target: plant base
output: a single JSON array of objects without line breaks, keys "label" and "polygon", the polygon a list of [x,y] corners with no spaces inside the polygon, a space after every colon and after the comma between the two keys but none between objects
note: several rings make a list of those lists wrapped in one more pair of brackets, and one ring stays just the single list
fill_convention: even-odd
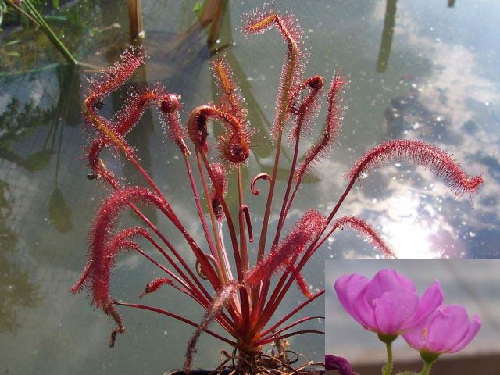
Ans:
[{"label": "plant base", "polygon": [[[285,373],[280,370],[269,369],[267,372],[262,372],[262,374],[275,374],[286,375],[290,374],[290,375],[294,374],[301,375],[324,375],[326,371],[322,370],[317,370],[311,369]],[[198,369],[194,370],[191,370],[190,375],[239,375],[235,370],[229,369],[225,369],[221,371],[215,370],[209,370]],[[185,375],[186,373],[182,370],[176,370],[172,372],[166,373],[163,375]]]}]

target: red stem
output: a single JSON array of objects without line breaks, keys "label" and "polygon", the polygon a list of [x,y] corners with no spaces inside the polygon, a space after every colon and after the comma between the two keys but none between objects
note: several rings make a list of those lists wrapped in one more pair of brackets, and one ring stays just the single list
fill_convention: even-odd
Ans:
[{"label": "red stem", "polygon": [[185,163],[187,170],[189,178],[191,189],[193,193],[198,213],[202,226],[210,251],[215,258],[217,258],[217,254],[204,216],[200,201],[200,199],[194,180],[191,166],[189,162],[188,155],[183,153]]},{"label": "red stem", "polygon": [[[277,246],[279,241],[282,229],[290,207],[294,198],[295,194],[294,193],[289,201],[287,196],[289,196],[293,179],[295,173],[295,169],[298,157],[299,149],[299,134],[297,137],[294,150],[294,154],[291,166],[290,174],[288,179],[286,191],[283,199],[283,203],[281,209],[276,233],[271,249]],[[297,182],[296,188],[297,188],[300,182]],[[295,188],[294,192],[297,190]]]},{"label": "red stem", "polygon": [[[154,312],[168,316],[183,322],[192,326],[198,328],[199,324],[181,316],[163,309],[157,308],[150,306],[141,304],[137,304],[129,303],[121,301],[114,301],[113,304],[117,305],[130,307],[144,310],[148,310]],[[237,346],[236,342],[225,338],[214,332],[208,329],[203,330],[209,334],[218,339],[232,346]],[[220,325],[229,333],[232,334],[235,332],[230,328],[232,327],[227,327],[223,324]]]},{"label": "red stem", "polygon": [[[203,286],[198,279],[179,254],[170,242],[150,220],[132,203],[129,202],[129,205],[132,209],[143,221],[162,241],[169,249],[186,271],[199,288],[198,290],[184,272],[172,260],[168,254],[162,253],[164,256],[179,274],[189,285],[191,290],[197,294],[200,299],[210,302],[213,300],[208,292]],[[111,186],[116,190],[120,189],[120,188],[117,182],[111,178],[110,174],[106,172],[103,175]]]},{"label": "red stem", "polygon": [[216,254],[214,255],[214,259],[217,263],[217,269],[221,283],[226,284],[229,280],[228,276],[229,274],[226,269],[226,265],[223,261],[223,257],[221,245],[221,241],[218,234],[214,212],[210,201],[210,197],[209,190],[205,177],[202,166],[200,162],[198,150],[196,150],[196,155],[198,171],[199,172],[206,200],[212,226],[213,234],[215,239],[216,245]]},{"label": "red stem", "polygon": [[[139,216],[143,220],[147,226],[151,228],[154,232],[165,244],[187,272],[191,278],[196,284],[207,300],[211,303],[212,299],[211,296],[201,283],[198,278],[170,242],[154,224],[134,205],[132,203],[128,203],[131,207]],[[180,275],[188,282],[192,290],[197,290],[194,286],[190,280],[172,259],[165,252],[164,255],[169,262]]]},{"label": "red stem", "polygon": [[273,337],[270,339],[259,341],[255,344],[258,345],[264,345],[286,338],[296,335],[309,333],[320,334],[324,335],[324,332],[319,330],[298,330],[300,331],[295,331],[290,333],[279,336]]},{"label": "red stem", "polygon": [[[200,300],[200,296],[197,290],[193,290],[189,287],[181,280],[177,276],[160,264],[150,257],[150,256],[140,249],[135,249],[139,252],[152,262],[171,276],[186,288],[190,293],[197,292],[194,294],[187,294],[202,306],[206,309],[211,303],[211,298],[208,300],[202,298]],[[171,259],[161,247],[148,235],[143,236],[151,243],[166,257],[169,262],[176,270],[180,271],[177,266],[173,263]],[[229,325],[232,324],[230,318],[225,314],[221,312],[221,316]],[[184,292],[182,289],[178,288],[174,285],[171,285],[182,292]]]},{"label": "red stem", "polygon": [[[241,168],[238,164],[238,197],[240,208],[238,217],[239,219],[240,243],[241,269],[238,270],[238,275],[243,275],[247,272],[249,265],[247,243],[245,229],[245,219],[243,199],[243,194],[241,174]],[[247,289],[241,286],[240,291],[241,308],[242,318],[242,332],[247,333],[249,329],[250,319],[250,312],[249,297]]]},{"label": "red stem", "polygon": [[[262,315],[265,319],[269,319],[273,311],[275,311],[285,296],[296,276],[302,269],[312,255],[317,249],[316,245],[319,239],[326,229],[340,208],[354,184],[357,176],[351,179],[344,192],[332,211],[328,217],[326,222],[323,228],[312,242],[295,268],[289,267],[287,269],[282,275],[267,304]],[[285,286],[283,286],[288,275],[290,276]]]},{"label": "red stem", "polygon": [[272,332],[268,335],[260,339],[259,341],[264,341],[275,338],[277,335],[301,323],[315,319],[324,319],[324,316],[309,316],[300,319],[294,322],[287,325],[276,331]]},{"label": "red stem", "polygon": [[[274,330],[286,321],[291,317],[297,313],[310,303],[325,293],[324,289],[315,294],[299,305],[290,312],[271,327],[262,332],[261,335],[266,335],[270,332]],[[256,326],[259,330],[265,323],[260,325],[260,321],[259,324]]]},{"label": "red stem", "polygon": [[[198,300],[196,296],[188,285],[178,276],[164,266],[158,262],[148,254],[138,247],[134,249],[138,252],[159,268],[174,279],[181,285],[183,286],[185,290],[190,292],[188,295],[201,305],[204,306],[202,302]],[[144,237],[148,239],[151,244],[163,253],[164,253],[163,249],[153,240],[146,237]],[[177,289],[182,291],[181,288],[173,285]]]},{"label": "red stem", "polygon": [[[295,193],[300,182],[298,182],[289,201],[288,201],[288,196],[290,191],[293,178],[298,157],[299,147],[298,148],[299,140],[299,135],[297,135],[297,141],[296,139],[294,154],[292,162],[291,169],[283,202],[279,217],[279,220],[275,237],[272,244],[271,251],[278,244],[281,233],[281,231],[288,213],[289,208],[294,199]],[[256,300],[255,312],[261,314],[262,312],[262,308],[266,299],[270,284],[269,280],[265,280],[260,291],[260,295],[257,301]],[[256,318],[255,313],[253,318]]]},{"label": "red stem", "polygon": [[[213,173],[205,154],[196,147],[196,154],[198,166],[199,171],[205,191],[207,196],[206,199],[209,200],[208,189],[205,179],[201,163],[199,158],[200,154],[201,154],[205,167],[209,174],[210,179],[214,181]],[[223,268],[222,269],[224,279],[222,280],[226,283],[229,281],[230,272],[226,268],[226,266],[230,266],[222,259],[226,256],[221,251],[226,251],[224,246],[223,246],[218,242],[218,250],[220,249],[221,253],[219,262]],[[234,300],[231,300],[231,304],[227,308],[229,312],[233,318],[236,322],[241,322],[241,318],[238,307]],[[231,229],[232,223],[231,218],[227,209],[227,205],[225,205],[225,201],[223,197],[221,197],[221,203],[228,219],[228,225]],[[211,216],[212,222],[214,220],[212,208],[209,203],[209,209],[211,212]],[[231,238],[235,240],[234,226],[232,232],[232,234],[230,229]],[[213,232],[216,237],[216,241],[220,241],[220,237],[218,237],[218,232]],[[235,253],[237,255],[237,247]],[[220,289],[216,289],[217,292]],[[236,242],[236,246],[237,246],[237,239]],[[214,230],[216,231],[216,227]],[[229,222],[231,225],[230,227]],[[234,247],[234,241],[233,244]]]},{"label": "red stem", "polygon": [[149,176],[136,159],[135,154],[130,149],[126,147],[124,142],[120,139],[120,135],[116,134],[114,130],[107,127],[104,121],[100,120],[101,116],[95,111],[91,99],[87,98],[84,102],[84,112],[89,116],[89,120],[95,123],[96,128],[100,130],[104,137],[108,138],[117,148],[121,149],[127,158],[137,169],[154,191],[162,204],[160,209],[181,233],[188,243],[200,264],[204,273],[210,281],[216,291],[220,286],[220,281],[212,267],[197,244],[182,224],[171,207],[169,203],[152,179]]},{"label": "red stem", "polygon": [[184,237],[191,248],[197,259],[199,261],[203,271],[214,288],[217,291],[221,285],[219,278],[209,262],[196,242],[182,224],[177,216],[171,207],[169,203],[156,186],[149,176],[143,169],[137,161],[134,159],[129,159],[150,184],[157,193],[162,201],[164,207],[160,207],[160,210],[165,214]]},{"label": "red stem", "polygon": [[240,244],[241,266],[241,273],[244,274],[247,272],[249,265],[247,242],[245,231],[245,215],[243,209],[244,204],[243,201],[243,192],[241,174],[241,168],[239,164],[237,169],[238,181],[238,194],[239,206],[240,208],[238,214],[239,224]]},{"label": "red stem", "polygon": [[[235,262],[238,272],[238,279],[240,282],[243,278],[241,274],[241,261],[240,257],[237,237],[233,221],[228,207],[224,197],[219,198],[223,209],[227,224],[233,249],[233,253]],[[201,150],[197,150],[197,155],[201,155],[205,168],[208,172],[211,180],[213,181],[214,177],[211,169],[210,164],[205,153]]]}]

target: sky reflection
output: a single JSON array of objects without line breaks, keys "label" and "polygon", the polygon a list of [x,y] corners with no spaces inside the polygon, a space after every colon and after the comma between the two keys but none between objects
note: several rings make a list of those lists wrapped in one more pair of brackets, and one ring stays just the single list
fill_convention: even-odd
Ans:
[{"label": "sky reflection", "polygon": [[[387,1],[320,1],[276,2],[276,6],[293,12],[303,25],[310,54],[306,75],[321,74],[328,81],[337,68],[352,81],[344,94],[345,118],[340,142],[301,190],[290,216],[288,227],[309,207],[328,214],[346,185],[344,175],[366,150],[388,138],[421,139],[451,152],[469,174],[482,174],[485,182],[477,196],[456,198],[430,171],[404,163],[390,165],[368,173],[353,189],[339,215],[357,215],[374,225],[401,258],[500,258],[498,194],[500,187],[499,139],[500,55],[498,44],[500,5],[497,0],[460,1],[450,10],[444,0],[398,1],[391,49],[384,74],[376,71]],[[0,333],[0,346],[10,351],[0,351],[0,372],[67,374],[159,373],[180,366],[192,329],[151,314],[123,311],[128,331],[111,351],[106,346],[112,323],[101,313],[92,309],[84,296],[70,296],[68,291],[85,263],[89,226],[99,201],[108,193],[86,178],[88,170],[80,155],[86,140],[82,130],[79,83],[85,83],[82,72],[69,95],[62,87],[64,75],[49,69],[40,73],[0,78],[0,115],[5,115],[7,106],[14,97],[21,104],[0,128],[0,186],[10,186],[3,199],[13,208],[1,223],[5,233],[15,233],[16,243],[7,262],[11,270],[29,274],[28,282],[36,292],[37,305],[16,309],[16,334]],[[149,79],[164,78],[169,89],[182,95],[184,120],[192,107],[213,100],[212,78],[208,68],[209,55],[202,40],[181,51],[166,48],[177,32],[183,32],[195,19],[191,2],[143,1]],[[253,114],[258,114],[261,133],[273,118],[277,84],[285,47],[275,32],[248,39],[236,31],[241,14],[252,9],[256,2],[230,1],[228,23],[220,45],[232,44],[226,51],[238,69]],[[157,124],[144,124],[147,129],[135,139],[139,148],[146,149],[153,175],[193,234],[202,239],[191,197],[186,191],[182,162],[171,152],[176,149],[165,142]],[[126,38],[126,13],[122,2],[89,0],[85,9],[93,11],[82,18],[98,23],[89,30],[96,34],[81,51],[83,60],[106,66],[108,57],[123,49],[119,42]],[[345,258],[381,258],[380,254],[350,231],[344,231],[333,236],[306,268],[305,277],[315,290],[323,285],[323,258]],[[144,261],[132,256],[119,257],[112,290],[121,298],[135,299],[154,275]],[[49,200],[57,188],[71,214],[72,229],[61,233],[50,216]],[[271,165],[265,134],[259,134],[248,167],[247,180]],[[178,308],[194,320],[201,320],[202,313],[177,294],[167,292],[150,300],[153,305]],[[228,348],[202,336],[196,361],[212,367],[218,363],[220,350]],[[323,356],[322,340],[307,335],[292,342],[293,348],[317,360]],[[474,293],[483,293],[482,302],[496,304],[498,289],[486,282],[495,274],[488,264],[475,277],[486,279]],[[264,199],[247,195],[256,231],[260,227]],[[46,154],[45,163],[29,164],[29,157],[51,143],[55,133],[58,137]],[[296,289],[279,312],[285,313],[298,304],[300,296]],[[324,107],[306,142],[312,143],[320,130],[325,113]],[[119,174],[131,179],[119,161],[110,157],[106,161]],[[324,313],[322,302],[307,311],[311,315]],[[31,101],[37,107],[27,113],[23,105]],[[36,108],[54,110],[47,119]],[[159,225],[170,236],[170,226],[160,220]],[[172,241],[181,248],[181,239],[172,235]],[[284,190],[284,181],[279,180],[277,191]],[[105,107],[112,112],[112,99]],[[192,259],[188,249],[184,246],[186,257]],[[116,104],[124,99],[117,94]],[[62,98],[70,98],[65,107]]]}]

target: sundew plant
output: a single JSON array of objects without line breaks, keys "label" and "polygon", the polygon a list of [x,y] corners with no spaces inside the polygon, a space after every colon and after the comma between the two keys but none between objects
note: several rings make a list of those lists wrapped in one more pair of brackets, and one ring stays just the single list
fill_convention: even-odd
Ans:
[{"label": "sundew plant", "polygon": [[[263,349],[273,343],[279,348],[286,338],[305,333],[322,334],[321,330],[301,329],[301,323],[323,317],[311,316],[296,318],[297,313],[324,294],[324,290],[312,293],[302,272],[308,261],[337,230],[347,228],[355,230],[375,246],[385,257],[394,257],[394,253],[370,224],[359,218],[351,216],[338,217],[337,213],[361,174],[393,161],[405,161],[431,169],[458,194],[475,193],[482,181],[481,176],[469,177],[450,156],[438,148],[420,141],[390,140],[366,152],[347,173],[345,190],[330,200],[337,201],[331,211],[323,212],[313,209],[305,211],[295,223],[288,223],[287,218],[304,180],[313,167],[327,157],[340,136],[342,115],[341,94],[347,82],[340,74],[334,74],[326,88],[323,76],[304,76],[306,60],[303,43],[303,32],[295,17],[267,6],[244,16],[241,29],[250,36],[275,29],[286,44],[286,48],[279,85],[274,122],[269,134],[274,140],[275,150],[272,174],[258,173],[249,186],[244,186],[242,175],[257,135],[229,66],[223,57],[216,56],[210,64],[221,98],[215,103],[201,104],[190,112],[183,125],[181,121],[181,98],[159,84],[129,91],[121,109],[110,120],[99,114],[105,98],[123,85],[144,62],[146,54],[139,47],[126,50],[115,64],[91,80],[83,105],[83,116],[92,136],[86,152],[91,177],[109,187],[110,195],[101,204],[92,223],[88,262],[72,291],[88,290],[93,304],[115,320],[116,328],[111,332],[110,345],[114,345],[117,335],[126,332],[118,309],[125,307],[151,311],[193,326],[194,332],[187,345],[184,367],[189,371],[200,334],[205,333],[233,347],[232,355],[220,366],[233,366],[240,374],[306,372],[306,367],[294,370],[282,349],[270,354]],[[178,152],[185,163],[186,177],[193,199],[182,204],[195,207],[204,238],[198,241],[187,229],[186,219],[179,216],[172,206],[169,191],[162,191],[142,166],[136,151],[127,141],[127,134],[138,122],[147,106],[156,108],[173,153]],[[186,318],[168,300],[166,308],[117,300],[110,294],[110,280],[117,255],[126,251],[136,252],[156,266],[163,275],[145,285],[142,301],[147,301],[148,294],[161,292],[161,288],[173,288],[189,297],[205,311],[202,321],[196,322]],[[133,185],[114,175],[101,158],[101,152],[111,152],[136,168],[143,178],[143,185]],[[188,262],[181,251],[145,214],[144,205],[155,208],[179,235],[195,257],[195,262]],[[302,155],[299,147],[310,129],[316,126],[316,118],[322,102],[326,102],[327,114],[316,142]],[[303,294],[303,301],[282,317],[275,313],[294,283]],[[282,168],[281,151],[287,142],[293,150],[293,159],[287,167],[288,175],[284,191],[277,190],[278,167]],[[246,203],[248,194],[260,195],[264,213],[262,217],[252,221],[252,209]],[[144,225],[123,228],[119,219],[125,210],[135,212]],[[229,174],[236,175],[237,207],[229,206],[227,197]],[[216,321],[227,334],[219,334],[208,327]],[[211,136],[213,126],[221,127],[220,137]],[[277,223],[269,221],[272,214],[279,215]],[[159,262],[152,252],[158,252],[163,260]]]}]

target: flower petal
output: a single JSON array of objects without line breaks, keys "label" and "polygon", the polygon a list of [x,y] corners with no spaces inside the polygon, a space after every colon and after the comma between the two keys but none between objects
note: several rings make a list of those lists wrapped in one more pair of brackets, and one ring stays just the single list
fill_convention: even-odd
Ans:
[{"label": "flower petal", "polygon": [[465,337],[463,338],[461,342],[452,348],[447,352],[451,353],[454,353],[460,351],[472,341],[477,334],[479,330],[481,327],[481,322],[480,317],[476,314],[475,313],[472,323],[470,323],[469,329]]},{"label": "flower petal", "polygon": [[459,305],[441,306],[431,315],[427,324],[428,329],[426,347],[431,353],[443,353],[448,352],[460,343],[466,336],[469,330],[470,324],[468,316],[464,307]]},{"label": "flower petal", "polygon": [[392,269],[383,269],[377,273],[369,283],[367,287],[366,296],[369,301],[377,299],[381,297],[385,293],[390,291],[395,290],[401,289],[406,290],[416,291],[413,281],[405,276],[400,274]]},{"label": "flower petal", "polygon": [[398,289],[386,293],[374,302],[375,306],[374,311],[375,319],[378,333],[391,334],[400,334],[402,325],[413,317],[418,306],[419,302],[419,298],[416,293],[405,289]]},{"label": "flower petal", "polygon": [[334,288],[340,302],[346,311],[357,321],[362,324],[363,324],[353,307],[353,302],[357,297],[360,292],[365,288],[369,281],[367,278],[361,275],[353,273],[353,274],[341,276],[341,277],[337,279],[334,285]]},{"label": "flower petal", "polygon": [[373,301],[366,299],[366,288],[364,288],[355,298],[352,303],[352,308],[357,321],[362,324],[364,328],[371,331],[376,332],[378,331],[378,327],[375,318]]},{"label": "flower petal", "polygon": [[438,281],[436,280],[424,293],[420,300],[419,305],[417,311],[412,319],[408,320],[405,324],[401,326],[401,330],[405,331],[412,328],[414,326],[418,325],[440,306],[443,300],[443,294],[442,290]]},{"label": "flower petal", "polygon": [[403,335],[404,340],[408,343],[409,346],[419,351],[425,348],[426,341],[426,337],[427,337],[426,333],[428,329],[426,326],[426,320],[422,320],[419,325],[415,326],[408,331]]}]

